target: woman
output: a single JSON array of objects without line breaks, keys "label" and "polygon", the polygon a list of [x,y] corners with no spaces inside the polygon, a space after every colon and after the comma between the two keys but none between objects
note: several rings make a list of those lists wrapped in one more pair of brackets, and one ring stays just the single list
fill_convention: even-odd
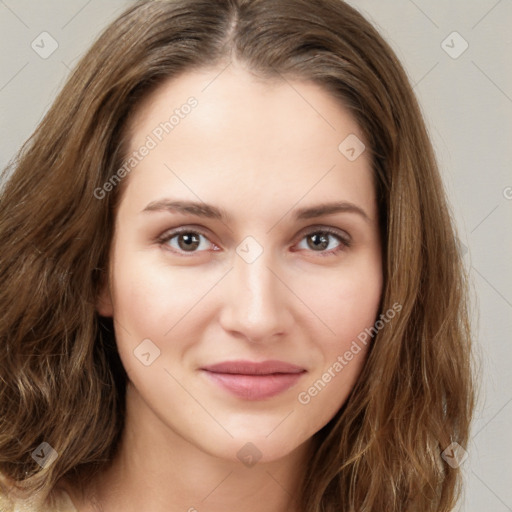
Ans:
[{"label": "woman", "polygon": [[466,283],[449,208],[420,111],[404,72],[389,46],[353,8],[338,0],[188,0],[166,1],[144,0],[131,7],[104,32],[80,63],[16,162],[1,195],[1,304],[0,471],[4,476],[1,507],[24,503],[28,510],[119,511],[152,510],[336,511],[340,510],[443,511],[452,509],[459,494],[459,468],[468,438],[473,402]]}]

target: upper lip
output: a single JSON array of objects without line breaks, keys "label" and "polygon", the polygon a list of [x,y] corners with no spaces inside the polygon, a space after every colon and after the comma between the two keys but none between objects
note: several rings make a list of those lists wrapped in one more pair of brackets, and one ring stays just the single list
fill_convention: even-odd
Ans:
[{"label": "upper lip", "polygon": [[275,360],[269,360],[261,362],[256,362],[240,360],[233,361],[227,361],[202,367],[201,369],[215,373],[253,375],[267,375],[279,373],[300,373],[305,371],[305,369],[299,366],[281,361]]}]

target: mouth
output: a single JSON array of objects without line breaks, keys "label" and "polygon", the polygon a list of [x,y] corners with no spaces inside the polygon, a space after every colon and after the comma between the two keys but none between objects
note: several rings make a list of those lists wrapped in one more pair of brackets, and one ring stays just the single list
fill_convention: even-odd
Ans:
[{"label": "mouth", "polygon": [[227,361],[201,368],[209,380],[237,397],[247,400],[264,400],[280,394],[295,385],[306,372],[303,367],[280,361],[265,361],[260,363],[248,361]]}]

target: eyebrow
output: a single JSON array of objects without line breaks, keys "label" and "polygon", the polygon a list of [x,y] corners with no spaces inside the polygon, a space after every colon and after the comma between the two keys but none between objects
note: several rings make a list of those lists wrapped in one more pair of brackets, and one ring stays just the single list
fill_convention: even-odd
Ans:
[{"label": "eyebrow", "polygon": [[[168,211],[172,213],[177,213],[190,214],[199,217],[210,218],[226,222],[230,221],[230,216],[224,209],[202,202],[165,199],[161,199],[150,203],[141,212],[155,212]],[[294,219],[299,220],[310,219],[338,213],[353,213],[362,217],[366,222],[371,223],[371,219],[362,208],[350,202],[344,201],[324,203],[308,207],[299,208],[294,211]]]}]

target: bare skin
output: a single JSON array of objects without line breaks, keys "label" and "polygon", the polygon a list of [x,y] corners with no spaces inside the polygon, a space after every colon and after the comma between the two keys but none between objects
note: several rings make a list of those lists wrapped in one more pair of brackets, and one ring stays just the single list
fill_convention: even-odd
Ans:
[{"label": "bare skin", "polygon": [[[119,353],[129,376],[125,430],[119,453],[111,467],[92,483],[84,499],[73,488],[68,489],[79,512],[140,512],[177,512],[242,510],[246,512],[298,512],[300,481],[306,471],[313,435],[326,425],[344,403],[360,374],[368,347],[364,347],[338,372],[332,372],[333,363],[348,350],[358,334],[374,324],[382,291],[382,265],[376,201],[369,155],[365,152],[352,162],[337,148],[350,133],[364,139],[351,113],[318,85],[302,82],[262,82],[234,63],[219,75],[220,69],[190,72],[166,83],[143,103],[130,127],[132,151],[137,150],[172,111],[194,96],[199,103],[130,172],[116,218],[108,285],[98,303],[99,314],[114,317]],[[262,399],[243,399],[212,381],[203,366],[232,360],[279,360],[299,366],[303,371],[295,384],[274,396]],[[205,202],[225,211],[228,218],[204,217],[163,207],[171,200]],[[297,219],[295,210],[341,201],[357,206],[365,215],[349,209]],[[305,404],[297,398],[321,378],[328,383]],[[136,354],[142,340],[151,340],[144,353],[156,358],[146,366]],[[169,233],[178,227],[187,227],[184,234]],[[257,464],[247,466],[247,450]],[[329,368],[331,379],[322,377]]]}]

